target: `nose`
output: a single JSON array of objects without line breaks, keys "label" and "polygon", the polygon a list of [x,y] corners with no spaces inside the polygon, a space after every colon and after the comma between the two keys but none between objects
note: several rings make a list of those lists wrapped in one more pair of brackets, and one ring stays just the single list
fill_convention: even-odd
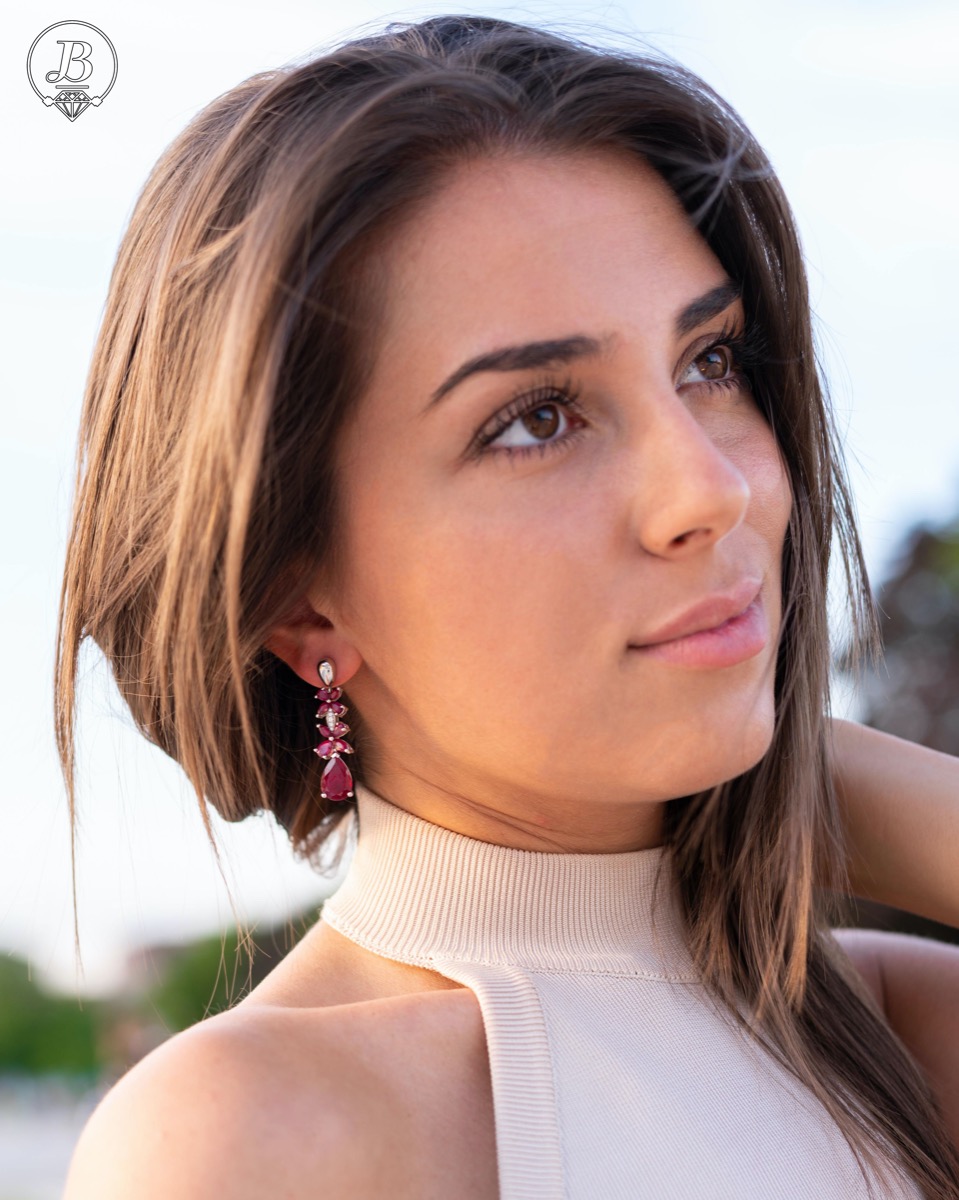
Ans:
[{"label": "nose", "polygon": [[729,418],[713,413],[705,426],[672,391],[658,404],[636,437],[635,460],[630,476],[633,483],[631,502],[633,531],[647,552],[663,557],[677,558],[692,555],[725,537],[743,521],[751,495],[748,481],[734,460],[743,434],[729,431],[721,423]]}]

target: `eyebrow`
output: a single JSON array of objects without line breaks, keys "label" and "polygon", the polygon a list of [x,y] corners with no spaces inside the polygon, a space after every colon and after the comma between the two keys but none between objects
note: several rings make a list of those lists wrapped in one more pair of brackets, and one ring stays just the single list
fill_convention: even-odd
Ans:
[{"label": "eyebrow", "polygon": [[[500,348],[477,356],[463,363],[432,393],[425,412],[434,406],[465,379],[480,372],[495,371],[505,372],[563,365],[580,358],[597,356],[606,351],[616,336],[611,333],[598,338],[578,333],[565,338],[545,340]],[[674,328],[677,337],[682,337],[722,312],[742,296],[741,288],[728,279],[687,304],[675,317]]]}]

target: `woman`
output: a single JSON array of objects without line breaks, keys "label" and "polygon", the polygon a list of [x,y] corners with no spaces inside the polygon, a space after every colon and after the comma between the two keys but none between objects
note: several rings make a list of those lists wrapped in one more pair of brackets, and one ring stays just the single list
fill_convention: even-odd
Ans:
[{"label": "woman", "polygon": [[145,187],[120,250],[86,396],[75,522],[64,583],[57,725],[72,805],[75,654],[84,635],[100,644],[142,731],[181,763],[199,795],[232,821],[268,808],[317,865],[347,813],[357,811],[359,842],[349,875],[310,934],[240,1005],[169,1040],[116,1085],[87,1126],[74,1159],[66,1200],[127,1196],[524,1197],[959,1197],[959,1168],[938,1097],[830,931],[828,893],[849,887],[840,799],[829,772],[826,580],[832,531],[840,533],[858,639],[876,648],[867,578],[814,356],[803,262],[789,209],[767,159],[734,112],[694,76],[667,60],[591,47],[538,30],[486,18],[440,17],[357,40],[300,67],[257,75],[210,104],[167,150]]}]

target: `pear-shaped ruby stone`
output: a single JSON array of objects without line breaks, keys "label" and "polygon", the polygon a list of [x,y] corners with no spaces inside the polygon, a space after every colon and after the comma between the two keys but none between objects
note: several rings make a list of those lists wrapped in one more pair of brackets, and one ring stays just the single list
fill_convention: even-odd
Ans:
[{"label": "pear-shaped ruby stone", "polygon": [[353,779],[349,769],[340,757],[336,756],[330,759],[321,777],[321,794],[324,799],[335,801],[343,801],[352,795]]}]

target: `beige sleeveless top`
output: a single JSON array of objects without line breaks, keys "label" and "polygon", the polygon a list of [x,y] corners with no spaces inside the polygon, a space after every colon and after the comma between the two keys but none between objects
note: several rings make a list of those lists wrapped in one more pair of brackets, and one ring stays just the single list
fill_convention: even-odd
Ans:
[{"label": "beige sleeveless top", "polygon": [[[686,947],[681,911],[663,848],[616,853],[551,853],[510,848],[466,837],[409,814],[357,783],[358,841],[343,882],[322,907],[321,919],[358,945],[387,958],[428,968],[473,989],[482,1011],[490,1061],[501,1200],[860,1200],[869,1194],[852,1151],[820,1102],[706,997]],[[872,1176],[875,1198],[922,1200],[918,1188],[905,1180],[891,1192]]]}]

